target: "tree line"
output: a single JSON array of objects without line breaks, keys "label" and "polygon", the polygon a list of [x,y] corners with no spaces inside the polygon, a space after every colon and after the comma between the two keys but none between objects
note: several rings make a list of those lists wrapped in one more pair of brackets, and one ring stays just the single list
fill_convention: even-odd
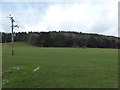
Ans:
[{"label": "tree line", "polygon": [[[57,31],[52,31],[50,32],[27,32],[29,33],[24,32],[20,32],[16,33],[16,35],[14,37],[14,41],[17,42],[26,42],[33,45],[41,47],[80,47],[87,48],[85,47],[96,48],[120,48],[120,39],[119,37],[109,36],[102,35],[96,34],[91,34],[79,32],[74,32],[66,31],[68,32],[63,31],[55,32]],[[9,33],[4,33],[3,31],[2,36],[2,43],[9,42],[11,42],[11,34]]]}]

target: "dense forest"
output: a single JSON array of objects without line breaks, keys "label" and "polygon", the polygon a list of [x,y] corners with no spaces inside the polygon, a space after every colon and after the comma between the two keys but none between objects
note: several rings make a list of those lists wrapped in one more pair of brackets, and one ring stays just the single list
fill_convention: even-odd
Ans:
[{"label": "dense forest", "polygon": [[[81,33],[75,32],[71,32],[67,31],[69,32],[62,31],[56,32],[57,31],[53,31],[49,32],[27,32],[29,33],[23,32],[19,32],[14,35],[14,41],[17,42],[26,42],[33,45],[41,47],[80,47],[87,48],[85,47],[96,48],[120,48],[120,39],[119,37],[109,36],[94,34],[83,33],[79,32]],[[11,42],[11,34],[9,33],[2,33],[2,43],[9,42]]]}]

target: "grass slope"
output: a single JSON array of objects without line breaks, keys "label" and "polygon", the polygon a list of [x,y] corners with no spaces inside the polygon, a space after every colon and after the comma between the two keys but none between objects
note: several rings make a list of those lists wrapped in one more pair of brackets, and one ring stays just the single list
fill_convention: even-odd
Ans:
[{"label": "grass slope", "polygon": [[[108,49],[88,48],[85,49],[81,48],[44,48],[34,47],[24,43],[15,43],[15,55],[11,57],[11,49],[10,44],[4,44],[3,47],[3,61],[2,59],[3,65],[3,80],[9,80],[9,81],[4,82],[3,87],[6,88],[117,88],[118,86],[118,50],[116,49]],[[18,69],[11,69],[11,68],[16,66],[20,66],[22,68]],[[40,66],[40,69],[35,72],[32,71],[37,67]]]}]

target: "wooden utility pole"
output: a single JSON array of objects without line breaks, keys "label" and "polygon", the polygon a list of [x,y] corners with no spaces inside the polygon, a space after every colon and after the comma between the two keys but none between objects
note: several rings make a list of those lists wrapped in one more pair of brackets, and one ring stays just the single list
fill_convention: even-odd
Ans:
[{"label": "wooden utility pole", "polygon": [[19,26],[18,25],[14,25],[15,20],[13,18],[11,15],[10,13],[9,17],[6,18],[10,18],[12,26],[11,27],[12,31],[11,36],[11,41],[12,51],[12,55],[14,55],[14,43],[13,45],[14,41],[14,35],[13,30],[15,27],[19,28]]}]

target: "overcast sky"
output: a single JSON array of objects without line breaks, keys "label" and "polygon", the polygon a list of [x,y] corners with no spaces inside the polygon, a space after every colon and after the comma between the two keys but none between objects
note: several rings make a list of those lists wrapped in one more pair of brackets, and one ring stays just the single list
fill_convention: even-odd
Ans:
[{"label": "overcast sky", "polygon": [[1,2],[2,10],[0,12],[3,14],[0,14],[0,24],[2,24],[2,28],[1,26],[0,29],[2,32],[11,32],[11,28],[10,27],[11,23],[9,19],[5,17],[7,17],[9,14],[13,14],[12,15],[16,21],[15,24],[17,24],[21,27],[19,29],[15,29],[14,28],[15,32],[19,32],[38,31],[74,31],[86,33],[95,33],[107,35],[118,36],[118,1],[120,0],[82,0],[79,2]]}]

